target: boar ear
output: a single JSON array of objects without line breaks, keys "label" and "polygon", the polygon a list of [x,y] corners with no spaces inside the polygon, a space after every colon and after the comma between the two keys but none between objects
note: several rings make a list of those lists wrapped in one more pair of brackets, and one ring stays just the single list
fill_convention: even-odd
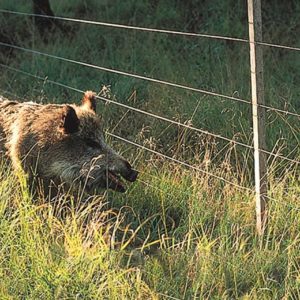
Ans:
[{"label": "boar ear", "polygon": [[86,91],[82,100],[82,106],[83,106],[96,112],[96,93],[95,93],[91,91]]},{"label": "boar ear", "polygon": [[60,128],[65,134],[71,134],[77,132],[79,128],[79,124],[80,122],[74,109],[74,108],[68,105],[65,105],[63,109],[62,117],[61,121]]}]

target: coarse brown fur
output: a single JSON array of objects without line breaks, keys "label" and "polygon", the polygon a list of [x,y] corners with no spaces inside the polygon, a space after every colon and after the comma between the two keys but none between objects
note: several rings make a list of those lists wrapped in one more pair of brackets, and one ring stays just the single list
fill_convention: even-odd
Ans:
[{"label": "coarse brown fur", "polygon": [[43,180],[47,187],[51,182],[57,185],[62,183],[68,186],[79,184],[84,185],[87,191],[92,192],[101,188],[107,187],[121,192],[125,191],[120,175],[129,181],[136,181],[137,173],[124,158],[119,155],[105,143],[102,128],[101,118],[96,113],[96,98],[94,93],[87,91],[84,95],[81,106],[73,104],[69,105],[65,104],[60,105],[54,104],[43,105],[32,102],[23,102],[11,101],[0,97],[0,151],[10,159],[15,169],[22,168],[29,176],[31,182],[35,176]]}]

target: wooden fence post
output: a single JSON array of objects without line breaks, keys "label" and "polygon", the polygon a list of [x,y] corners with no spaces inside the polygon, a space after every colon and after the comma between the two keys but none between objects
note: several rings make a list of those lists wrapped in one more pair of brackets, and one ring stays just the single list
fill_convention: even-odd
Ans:
[{"label": "wooden fence post", "polygon": [[267,169],[266,154],[259,149],[266,150],[265,131],[265,109],[258,105],[264,105],[264,93],[263,70],[263,50],[261,45],[256,44],[256,42],[262,42],[262,28],[261,5],[261,0],[248,0],[248,12],[249,34],[250,56],[251,81],[252,101],[253,134],[254,144],[254,155],[256,206],[257,230],[259,235],[263,235],[267,220],[267,192],[268,188],[267,175]]}]

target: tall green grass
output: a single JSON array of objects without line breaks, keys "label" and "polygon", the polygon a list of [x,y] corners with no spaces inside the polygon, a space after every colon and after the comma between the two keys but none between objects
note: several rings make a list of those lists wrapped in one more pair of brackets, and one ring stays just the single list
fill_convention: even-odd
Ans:
[{"label": "tall green grass", "polygon": [[[193,38],[112,28],[68,22],[63,23],[68,29],[69,34],[57,30],[55,34],[50,35],[46,43],[41,39],[30,18],[5,14],[1,20],[0,33],[13,43],[24,47],[59,56],[106,67],[169,81],[248,100],[250,99],[249,47],[247,43],[235,43],[203,38]],[[109,86],[118,101],[183,122],[190,122],[196,127],[247,143],[251,142],[251,113],[249,105],[219,98],[156,84],[124,76],[101,71],[14,49],[12,55],[3,52],[1,61],[32,73],[84,90],[91,89],[99,92],[103,85]],[[88,1],[74,1],[70,4],[51,0],[53,9],[57,15],[143,26],[203,32],[228,36],[247,38],[247,22],[246,7],[232,1],[224,2],[217,0],[201,3],[201,10],[197,13],[200,3],[192,0],[190,5],[179,2],[163,1],[119,1],[115,3]],[[264,55],[266,104],[272,106],[296,112],[299,108],[297,78],[300,60],[297,52],[265,47]],[[77,101],[78,94],[55,85],[2,69],[1,88],[13,91],[24,98],[56,102]],[[288,154],[292,151],[298,152],[299,139],[296,133],[300,130],[297,118],[270,111],[268,113],[267,142],[269,151],[281,149],[284,154]],[[178,136],[178,129],[164,122],[136,113],[128,113],[116,129],[123,135],[130,135],[134,137],[146,126],[147,138],[159,137],[158,143],[166,151]],[[265,21],[264,26],[265,40],[297,46],[294,36],[298,29],[294,25],[299,5],[294,3],[295,14],[288,15],[289,6],[277,4],[272,9],[274,16],[266,12],[263,16]],[[104,110],[106,120],[114,127],[127,110],[111,104],[109,109]],[[30,3],[20,5],[18,1],[3,1],[2,8],[31,12]],[[197,141],[199,136],[189,130],[189,136]],[[270,8],[266,2],[264,9],[269,12]],[[158,136],[161,131],[166,133],[163,137]],[[218,140],[220,147],[226,145]],[[1,47],[2,52],[9,49]],[[276,26],[279,19],[281,26]],[[286,40],[289,35],[290,41]]]},{"label": "tall green grass", "polygon": [[[141,171],[139,181],[131,186],[125,196],[106,191],[101,195],[81,198],[63,195],[54,201],[31,195],[23,175],[12,173],[7,165],[1,167],[0,198],[0,299],[296,299],[300,298],[299,200],[300,196],[299,166],[289,164],[277,158],[269,158],[269,197],[269,222],[263,239],[257,236],[255,230],[255,205],[253,192],[239,189],[199,172],[188,170],[136,148],[109,138],[109,142]],[[58,31],[50,35],[47,42],[40,38],[30,18],[5,15],[0,21],[0,36],[22,46],[55,55],[218,92],[246,99],[250,98],[250,81],[248,61],[248,45],[105,28],[89,25],[69,24],[70,37]],[[15,50],[11,53],[1,47],[0,58],[1,62],[28,72],[84,90],[90,89],[104,93],[115,100],[154,113],[247,143],[251,143],[251,108],[244,104],[102,72]],[[247,38],[246,8],[235,1],[181,1],[75,1],[69,2],[52,0],[53,9],[57,15],[159,28],[200,32]],[[188,163],[247,188],[252,188],[252,152],[211,138],[113,105],[99,102],[99,109],[109,130],[124,137]],[[266,101],[268,105],[299,112],[299,88],[297,82],[300,59],[297,53],[265,48],[265,79]],[[18,97],[39,102],[79,102],[81,95],[56,85],[1,68],[0,92],[10,98]],[[296,1],[291,4],[263,1],[264,35],[267,41],[297,46],[297,14],[300,4]],[[299,122],[296,118],[268,111],[268,149],[299,159]],[[3,0],[0,8],[31,12],[30,3]]]},{"label": "tall green grass", "polygon": [[271,186],[272,196],[280,201],[270,201],[268,226],[263,239],[256,237],[253,195],[187,171],[183,171],[175,166],[162,165],[159,172],[144,171],[139,181],[131,187],[127,194],[121,196],[111,192],[102,196],[87,197],[79,204],[76,197],[67,200],[64,196],[52,203],[46,200],[31,197],[22,177],[17,177],[8,171],[1,174],[0,193],[1,198],[0,221],[0,291],[2,299],[111,299],[169,299],[168,296],[183,299],[295,299],[299,296],[299,241],[299,182],[293,182],[294,178],[289,175],[285,178],[285,184],[276,182]]}]

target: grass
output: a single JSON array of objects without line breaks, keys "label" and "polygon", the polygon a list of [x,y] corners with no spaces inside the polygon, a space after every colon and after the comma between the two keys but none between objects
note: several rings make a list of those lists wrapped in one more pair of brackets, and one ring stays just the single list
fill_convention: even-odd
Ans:
[{"label": "grass", "polygon": [[85,299],[168,299],[167,295],[180,299],[280,299],[297,299],[299,295],[300,274],[299,265],[299,207],[298,198],[300,189],[299,182],[291,183],[292,187],[287,194],[287,185],[275,183],[272,187],[272,195],[281,201],[270,203],[268,228],[263,239],[258,238],[255,233],[253,195],[213,181],[171,165],[161,167],[159,173],[146,174],[123,196],[111,192],[103,197],[98,195],[78,204],[75,197],[69,204],[63,198],[54,205],[42,199],[32,201],[23,182],[16,185],[20,180],[8,171],[1,174],[0,263],[1,276],[0,291],[2,299],[71,299],[75,297]]},{"label": "grass", "polygon": [[[300,194],[299,167],[277,159],[269,158],[269,196],[276,200],[270,200],[268,227],[262,239],[255,234],[255,206],[253,192],[241,190],[199,172],[189,170],[108,137],[110,144],[136,165],[141,172],[140,180],[131,186],[125,196],[110,192],[88,198],[79,203],[77,198],[60,197],[54,204],[30,195],[23,176],[11,172],[7,166],[0,167],[0,299],[278,299],[300,299],[299,198]],[[33,28],[30,18],[7,16],[0,19],[0,37],[26,48],[94,64],[248,99],[250,98],[248,55],[248,45],[228,43],[205,39],[195,39],[82,25],[69,24],[72,34],[70,38],[57,31],[45,43]],[[103,92],[103,84],[107,87],[106,96],[120,102],[219,134],[251,144],[251,110],[247,105],[120,76],[15,50],[11,53],[1,47],[0,62],[83,90],[91,89]],[[121,136],[249,188],[253,188],[252,161],[251,152],[185,129],[132,112],[111,104],[98,103],[107,128]],[[247,25],[244,5],[231,1],[203,1],[200,11],[197,0],[188,3],[169,1],[121,1],[117,3],[89,1],[72,1],[72,5],[67,2],[52,0],[53,9],[57,15],[143,26],[208,33],[247,38]],[[300,59],[297,53],[265,48],[265,79],[266,99],[267,105],[299,112],[299,87],[297,82]],[[76,102],[82,95],[50,83],[1,68],[0,89],[12,94],[6,96],[45,102]],[[299,3],[282,4],[277,1],[271,5],[264,1],[263,6],[265,40],[297,47],[299,31],[297,26]],[[299,122],[297,118],[268,111],[268,149],[299,159]],[[4,0],[0,8],[31,12],[30,4]]]}]

